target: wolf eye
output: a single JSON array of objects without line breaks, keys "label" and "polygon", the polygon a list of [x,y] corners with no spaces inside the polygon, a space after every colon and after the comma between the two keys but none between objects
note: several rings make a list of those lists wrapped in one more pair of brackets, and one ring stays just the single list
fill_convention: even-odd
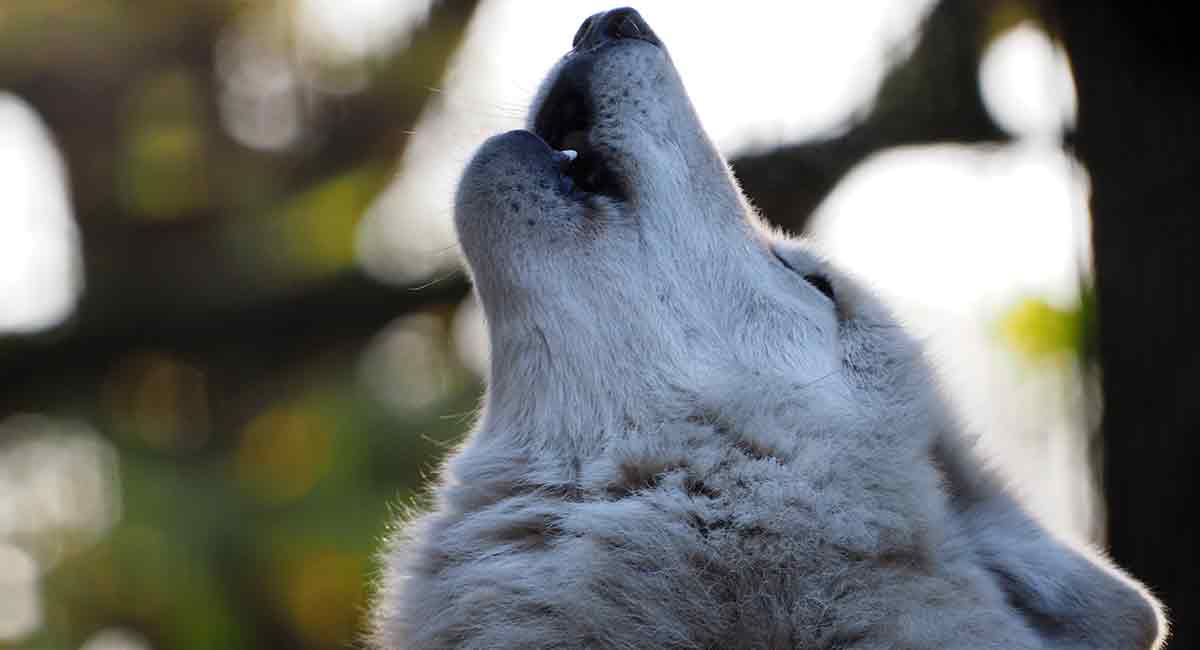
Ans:
[{"label": "wolf eye", "polygon": [[823,275],[816,274],[803,275],[803,279],[810,284],[830,300],[836,302],[835,297],[834,290],[829,279]]},{"label": "wolf eye", "polygon": [[[818,273],[811,273],[809,274],[801,274],[802,278],[831,301],[836,303],[835,293],[831,282],[825,275]],[[776,259],[787,268],[795,273],[799,274],[801,273],[784,258],[775,252]]]}]

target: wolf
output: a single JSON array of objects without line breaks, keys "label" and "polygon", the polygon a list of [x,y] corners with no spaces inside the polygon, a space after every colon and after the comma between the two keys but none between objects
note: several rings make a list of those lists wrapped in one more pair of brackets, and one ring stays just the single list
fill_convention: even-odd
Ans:
[{"label": "wolf", "polygon": [[623,7],[587,18],[537,94],[525,129],[486,140],[467,166],[456,194],[456,227],[487,322],[492,354],[488,389],[476,429],[443,466],[427,511],[400,524],[387,545],[374,612],[373,643],[377,648],[663,648],[680,649],[787,648],[1137,649],[1160,647],[1166,626],[1161,607],[1139,584],[1098,554],[1058,540],[1030,516],[974,454],[918,345],[864,287],[832,266],[805,242],[785,238],[763,227],[702,128],[665,46],[636,11]]}]

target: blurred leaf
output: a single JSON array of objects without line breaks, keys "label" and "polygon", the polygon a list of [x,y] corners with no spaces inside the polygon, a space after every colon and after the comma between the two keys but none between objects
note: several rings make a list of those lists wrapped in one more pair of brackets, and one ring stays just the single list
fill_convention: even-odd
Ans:
[{"label": "blurred leaf", "polygon": [[354,246],[356,226],[371,201],[383,187],[388,178],[387,170],[375,165],[367,165],[327,180],[296,197],[285,210],[289,224],[288,243],[293,255],[300,263],[316,272],[334,272],[350,267],[354,262]]},{"label": "blurred leaf", "polygon": [[327,278],[354,267],[356,226],[369,204],[388,179],[388,170],[379,164],[367,164],[323,181],[285,201],[266,217],[252,217],[228,223],[224,239],[238,261],[258,283],[265,285],[295,285],[298,281]]},{"label": "blurred leaf", "polygon": [[238,481],[255,499],[268,504],[280,504],[295,500],[309,492],[327,471],[331,461],[331,444],[328,426],[311,410],[298,406],[287,405],[274,407],[256,417],[242,430],[241,441],[235,456],[234,471]]},{"label": "blurred leaf", "polygon": [[286,579],[284,596],[288,614],[295,622],[300,631],[316,645],[336,645],[354,637],[359,623],[359,615],[365,603],[365,563],[362,557],[328,549],[324,549],[293,558],[287,571],[281,573]]},{"label": "blurred leaf", "polygon": [[146,81],[136,92],[129,109],[121,174],[122,195],[131,212],[152,219],[172,219],[206,207],[209,193],[205,164],[207,135],[203,132],[201,113],[204,101],[196,83],[184,69],[174,69]]},{"label": "blurred leaf", "polygon": [[1003,340],[1026,359],[1038,362],[1058,359],[1066,355],[1078,357],[1084,349],[1084,309],[1078,306],[1068,310],[1057,308],[1043,300],[1031,298],[1022,301],[1009,310],[1001,319],[999,326]]}]

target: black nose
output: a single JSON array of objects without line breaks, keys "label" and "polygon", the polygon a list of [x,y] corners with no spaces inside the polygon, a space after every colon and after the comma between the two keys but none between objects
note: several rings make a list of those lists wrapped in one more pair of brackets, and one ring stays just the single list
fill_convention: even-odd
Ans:
[{"label": "black nose", "polygon": [[661,42],[638,12],[631,8],[625,7],[595,14],[584,21],[573,39],[573,47],[578,50],[587,50],[611,40],[622,39],[640,39],[661,47]]}]

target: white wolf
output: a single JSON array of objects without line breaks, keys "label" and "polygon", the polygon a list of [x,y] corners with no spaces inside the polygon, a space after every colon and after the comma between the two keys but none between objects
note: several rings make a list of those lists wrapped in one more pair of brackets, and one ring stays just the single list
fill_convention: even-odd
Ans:
[{"label": "white wolf", "polygon": [[699,123],[665,48],[635,10],[620,9],[590,17],[545,83],[531,111],[530,130],[497,135],[484,144],[465,171],[457,194],[457,229],[486,315],[493,350],[489,391],[477,430],[444,467],[432,511],[402,525],[390,545],[375,614],[374,644],[383,648],[970,648],[1151,648],[1162,644],[1163,615],[1144,589],[1101,558],[1058,542],[1018,506],[959,441],[959,427],[948,414],[919,348],[870,295],[802,244],[764,231]]}]

